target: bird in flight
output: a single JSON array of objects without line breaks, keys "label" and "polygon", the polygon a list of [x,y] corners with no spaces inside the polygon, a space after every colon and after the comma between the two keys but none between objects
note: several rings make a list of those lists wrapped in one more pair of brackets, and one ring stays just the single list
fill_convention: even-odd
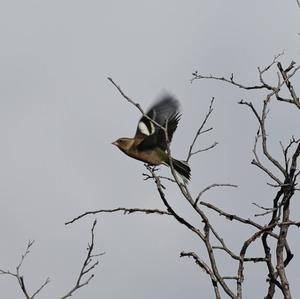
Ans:
[{"label": "bird in flight", "polygon": [[[133,158],[144,162],[154,166],[162,164],[169,166],[172,164],[174,169],[187,184],[191,177],[191,170],[187,163],[187,162],[174,159],[167,154],[167,143],[171,141],[174,133],[178,125],[181,115],[179,112],[179,102],[172,96],[166,93],[162,98],[157,101],[149,110],[146,114],[149,118],[142,116],[138,123],[135,135],[133,138],[122,137],[111,143],[116,146],[127,155]],[[168,140],[166,137],[164,130],[156,124],[158,124],[163,127],[167,127],[167,132]]]}]

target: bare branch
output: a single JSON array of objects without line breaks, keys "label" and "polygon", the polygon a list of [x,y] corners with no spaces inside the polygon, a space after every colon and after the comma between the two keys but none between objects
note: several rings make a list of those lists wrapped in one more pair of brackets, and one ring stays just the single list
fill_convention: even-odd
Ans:
[{"label": "bare branch", "polygon": [[299,97],[297,97],[296,93],[288,77],[287,73],[294,67],[295,63],[293,60],[289,67],[285,70],[283,68],[280,62],[277,63],[277,66],[284,80],[284,82],[288,89],[292,98],[291,102],[290,100],[289,102],[295,104],[299,110],[300,108],[300,104]]},{"label": "bare branch", "polygon": [[34,295],[29,295],[27,288],[24,281],[24,277],[21,275],[20,271],[24,261],[30,252],[30,250],[34,242],[29,240],[24,254],[21,255],[21,258],[19,263],[16,267],[16,273],[14,273],[9,270],[4,270],[0,269],[0,275],[8,275],[16,278],[23,293],[26,298],[27,299],[34,299],[35,296],[40,293],[43,288],[51,281],[48,277],[45,281],[33,294]]},{"label": "bare branch", "polygon": [[170,211],[177,221],[185,226],[190,230],[197,234],[201,239],[204,243],[207,249],[211,265],[212,271],[217,280],[220,284],[225,292],[227,293],[230,298],[235,298],[235,294],[232,292],[219,273],[212,247],[209,238],[209,233],[211,226],[208,219],[204,213],[195,205],[193,200],[186,186],[181,184],[178,182],[176,183],[185,197],[191,205],[200,216],[205,224],[204,229],[204,235],[200,230],[196,228],[183,218],[177,214],[169,204],[165,196],[160,180],[156,175],[150,168],[149,170],[151,171],[155,181],[157,189],[163,202],[167,208],[168,211]]},{"label": "bare branch", "polygon": [[215,295],[217,299],[221,299],[221,298],[217,283],[217,280],[212,271],[206,263],[194,252],[181,252],[180,255],[180,257],[192,257],[197,265],[206,273],[210,276],[211,280],[215,293]]},{"label": "bare branch", "polygon": [[157,209],[139,208],[129,208],[117,207],[119,208],[109,209],[103,209],[92,211],[88,211],[76,217],[71,220],[66,222],[65,225],[71,224],[72,223],[88,215],[92,215],[100,213],[111,213],[120,212],[120,211],[124,213],[125,216],[125,214],[140,213],[151,214],[166,215],[170,215],[170,213],[169,212]]},{"label": "bare branch", "polygon": [[283,185],[283,184],[271,171],[266,168],[260,163],[255,160],[252,160],[251,163],[252,164],[258,167],[262,170],[267,174],[269,175],[269,177],[273,179],[278,185],[279,186]]},{"label": "bare branch", "polygon": [[262,69],[258,68],[259,70],[259,74],[261,75],[268,71],[271,67],[277,63],[279,57],[283,56],[284,55],[284,51],[281,52],[275,55],[272,61],[269,65],[265,67],[261,70]]},{"label": "bare branch", "polygon": [[[257,119],[259,123],[262,134],[262,144],[263,152],[264,154],[271,163],[281,171],[283,175],[287,175],[285,170],[276,159],[273,158],[270,154],[267,147],[267,135],[265,127],[265,122],[267,114],[267,106],[270,100],[270,95],[267,95],[266,100],[265,98],[264,103],[261,115],[261,117],[258,113],[251,102],[246,102],[242,100],[238,103],[243,104],[248,106],[252,111]],[[273,175],[261,164],[257,161],[253,160],[252,163],[253,164],[259,167],[263,170],[273,179],[278,183],[281,181]]]},{"label": "bare branch", "polygon": [[129,103],[133,105],[140,111],[142,115],[152,122],[154,124],[160,128],[165,131],[166,129],[158,123],[152,119],[146,114],[145,113],[139,104],[135,102],[124,93],[120,87],[115,83],[111,77],[106,78],[115,86],[120,93]]},{"label": "bare branch", "polygon": [[228,79],[224,77],[219,77],[211,75],[201,75],[196,71],[192,74],[193,76],[192,80],[191,78],[191,82],[192,82],[197,79],[211,79],[226,82],[236,86],[242,89],[249,90],[261,89],[265,88],[265,85],[261,85],[247,86],[236,82],[234,79],[233,72],[231,75],[229,79]]},{"label": "bare branch", "polygon": [[[225,212],[219,208],[209,203],[201,201],[200,204],[217,212],[220,216],[224,216],[227,219],[231,221],[235,220],[236,221],[252,226],[260,230],[263,229],[263,226],[248,218],[248,219],[243,218],[234,214],[232,214]],[[271,236],[275,238],[279,238],[277,237],[279,236],[274,233],[270,233]]]},{"label": "bare branch", "polygon": [[[280,227],[279,238],[277,244],[276,250],[276,254],[277,262],[276,268],[278,272],[280,279],[282,287],[282,291],[285,299],[291,299],[292,297],[290,291],[288,280],[286,274],[285,268],[284,253],[284,249],[286,242],[287,235],[288,233],[289,225],[283,225]],[[287,195],[284,195],[289,197],[286,202],[284,206],[283,211],[282,222],[288,222],[289,220],[290,209],[289,208],[291,194]]]},{"label": "bare branch", "polygon": [[31,299],[34,299],[35,296],[39,294],[39,293],[50,281],[50,280],[48,277],[43,284],[35,291],[37,292],[33,292],[35,293],[31,296]]},{"label": "bare branch", "polygon": [[157,189],[162,200],[167,209],[177,221],[185,226],[190,230],[192,231],[197,235],[203,240],[204,239],[204,235],[200,232],[200,230],[195,227],[183,218],[177,214],[174,210],[170,205],[166,199],[160,180],[158,176],[154,173],[152,169],[149,170],[152,171],[153,178],[154,177],[157,188]]},{"label": "bare branch", "polygon": [[[204,211],[198,205],[200,198],[205,192],[214,187],[223,186],[238,187],[231,184],[213,184],[200,191],[196,198],[192,196],[186,183],[181,181],[175,171],[171,160],[170,165],[173,178],[160,177],[155,173],[156,169],[147,165],[150,174],[143,174],[146,180],[153,179],[162,200],[168,211],[151,211],[151,213],[158,213],[172,215],[178,222],[197,235],[205,244],[210,263],[204,262],[202,258],[193,252],[184,253],[180,256],[191,256],[195,261],[211,278],[216,297],[220,296],[218,286],[231,298],[238,299],[242,298],[242,285],[244,278],[244,262],[265,262],[268,268],[268,275],[267,280],[269,284],[267,299],[273,298],[276,285],[286,297],[289,293],[285,268],[293,257],[286,238],[289,226],[300,226],[299,222],[288,220],[290,199],[296,190],[296,179],[300,173],[297,169],[297,161],[300,154],[300,144],[293,138],[286,148],[281,145],[284,156],[284,163],[274,158],[268,147],[268,136],[266,128],[266,124],[271,98],[295,104],[298,108],[299,100],[291,83],[290,79],[300,67],[296,67],[293,62],[284,70],[277,60],[283,53],[275,56],[272,62],[264,68],[258,68],[259,84],[251,86],[238,83],[234,78],[232,73],[229,79],[222,77],[200,75],[195,71],[193,80],[198,79],[212,79],[226,82],[243,89],[252,90],[263,89],[268,92],[263,102],[261,111],[257,110],[252,102],[240,101],[240,104],[248,105],[258,122],[259,128],[256,135],[253,149],[254,159],[252,163],[266,173],[276,184],[271,185],[280,189],[273,201],[273,207],[269,208],[258,206],[264,210],[263,215],[272,214],[271,221],[266,225],[261,225],[249,219],[242,218],[237,215],[227,213],[209,203],[201,201],[199,205],[204,205],[230,220],[234,220],[256,228],[258,231],[244,242],[239,255],[230,250],[221,236],[213,227]],[[199,229],[177,213],[167,200],[164,192],[166,188],[161,184],[161,179],[165,179],[177,184],[181,193],[194,210],[199,215],[203,225],[203,229]],[[215,250],[222,250],[239,263],[237,275],[221,276],[218,267],[215,255]],[[189,148],[187,162],[193,155],[212,148],[217,145],[215,143],[203,149],[193,150],[199,136],[212,130],[212,128],[205,129],[206,124],[213,110],[213,98],[208,111]],[[246,257],[247,250],[252,243],[260,237],[262,241],[265,256]],[[267,83],[264,78],[264,74],[277,63],[280,72],[277,76],[277,85],[273,86]],[[268,241],[269,236],[273,237],[277,243],[276,256],[278,262],[275,269]],[[261,162],[257,149],[258,145],[262,150],[262,154],[275,170],[279,170],[280,176],[275,173],[273,169],[266,166]],[[280,90],[286,84],[292,99],[283,99],[279,94]],[[109,78],[125,99],[138,108],[145,115],[140,106],[125,95],[121,89]],[[236,295],[225,281],[227,279],[237,281],[237,290]],[[164,131],[167,142],[167,155],[171,157],[166,123]],[[221,245],[213,247],[210,235],[213,234],[213,240],[217,240]],[[273,232],[276,226],[280,229],[279,235]],[[291,156],[290,152],[296,147],[296,149]],[[285,249],[286,259],[282,258]],[[119,208],[126,212],[124,208]],[[139,210],[138,212],[147,212]]]},{"label": "bare branch", "polygon": [[280,207],[270,208],[264,207],[257,204],[258,203],[253,202],[252,204],[261,209],[265,211],[265,212],[260,213],[256,214],[254,214],[255,217],[259,216],[263,216],[274,212]]},{"label": "bare branch", "polygon": [[[189,202],[200,216],[201,216],[203,220],[206,224],[205,235],[200,230],[196,228],[183,218],[177,214],[174,210],[168,203],[165,197],[163,190],[164,188],[161,183],[159,178],[151,167],[147,167],[155,181],[158,191],[163,202],[167,208],[168,211],[174,216],[177,221],[185,226],[190,230],[197,234],[205,243],[209,254],[210,261],[212,266],[212,270],[217,279],[226,293],[232,298],[234,298],[234,294],[228,287],[220,275],[217,268],[215,258],[211,246],[209,239],[209,223],[207,218],[204,214],[199,208],[194,206],[194,202],[185,182],[184,184],[179,180],[172,164],[172,160],[170,159],[170,166],[172,174],[179,188],[183,195]],[[166,124],[166,128],[163,128],[165,135],[167,143],[167,153],[170,158],[171,156],[171,154],[168,140],[167,127],[168,124]],[[120,92],[120,88],[114,84],[119,90]]]},{"label": "bare branch", "polygon": [[227,280],[236,280],[239,278],[235,276],[223,276],[222,279]]},{"label": "bare branch", "polygon": [[189,150],[186,161],[189,161],[192,155],[199,153],[199,152],[208,150],[216,146],[217,144],[217,142],[216,142],[209,147],[203,150],[199,150],[195,152],[193,152],[193,148],[197,140],[200,135],[209,131],[213,129],[212,128],[206,129],[204,129],[204,127],[213,111],[213,108],[214,98],[212,98],[210,104],[209,109],[206,115],[195,136],[189,148]]},{"label": "bare branch", "polygon": [[259,77],[261,84],[262,85],[253,85],[249,86],[239,83],[234,80],[234,76],[232,72],[230,78],[220,77],[209,75],[210,76],[200,75],[197,70],[192,74],[193,76],[192,80],[191,78],[191,82],[192,82],[197,79],[211,79],[228,83],[242,89],[247,90],[256,90],[261,89],[274,90],[274,88],[272,87],[264,81],[262,75],[267,71],[277,62],[278,58],[284,54],[283,52],[279,53],[280,54],[275,55],[271,63],[267,66],[262,69],[258,68],[259,73]]},{"label": "bare branch", "polygon": [[[215,249],[222,250],[228,253],[232,258],[236,260],[240,260],[240,256],[233,254],[233,252],[229,250],[225,247],[221,246],[213,246],[214,251]],[[266,262],[266,258],[264,257],[250,257],[248,258],[244,258],[244,262],[251,262],[255,263],[262,262]]]},{"label": "bare branch", "polygon": [[191,157],[191,156],[195,155],[201,152],[207,151],[217,146],[218,144],[218,142],[214,142],[214,143],[207,147],[203,149],[196,150],[195,152],[191,152],[189,156],[189,160]]},{"label": "bare branch", "polygon": [[89,283],[94,276],[94,274],[89,275],[86,279],[86,275],[97,266],[99,262],[98,260],[96,261],[90,266],[89,265],[92,261],[93,258],[104,254],[105,253],[97,254],[93,254],[94,246],[94,230],[97,223],[97,222],[98,221],[94,220],[91,230],[91,240],[89,246],[88,244],[87,252],[88,250],[87,255],[84,261],[81,269],[76,282],[73,288],[71,288],[69,292],[65,295],[60,298],[63,299],[73,296],[74,292],[76,291]]},{"label": "bare branch", "polygon": [[208,186],[201,191],[200,191],[195,200],[195,204],[196,206],[200,198],[204,193],[212,188],[219,187],[224,187],[224,186],[237,188],[238,186],[238,185],[226,183],[216,183],[212,184]]},{"label": "bare branch", "polygon": [[242,298],[242,283],[244,279],[244,273],[243,275],[244,267],[244,260],[246,252],[250,244],[253,242],[264,233],[272,230],[276,224],[271,224],[271,225],[264,227],[253,235],[247,240],[244,243],[242,248],[240,252],[240,259],[237,276],[238,277],[237,282],[237,298]]},{"label": "bare branch", "polygon": [[141,104],[136,103],[123,92],[119,85],[116,84],[111,77],[107,77],[107,78],[117,89],[120,93],[127,101],[133,105],[144,115],[145,115],[144,111],[143,110],[140,105]]}]

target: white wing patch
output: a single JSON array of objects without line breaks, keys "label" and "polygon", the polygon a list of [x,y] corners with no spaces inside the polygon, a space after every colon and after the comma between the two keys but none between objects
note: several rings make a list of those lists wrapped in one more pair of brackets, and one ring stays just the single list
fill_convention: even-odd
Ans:
[{"label": "white wing patch", "polygon": [[142,122],[139,122],[138,126],[141,133],[148,136],[150,135],[150,133],[145,123],[141,121]]},{"label": "white wing patch", "polygon": [[148,136],[154,133],[155,132],[155,128],[152,122],[150,122],[150,132],[149,129],[146,124],[142,121],[140,123],[139,121],[138,127],[141,133]]},{"label": "white wing patch", "polygon": [[150,123],[151,129],[151,133],[149,134],[154,134],[155,130],[155,127],[153,123],[151,121]]}]

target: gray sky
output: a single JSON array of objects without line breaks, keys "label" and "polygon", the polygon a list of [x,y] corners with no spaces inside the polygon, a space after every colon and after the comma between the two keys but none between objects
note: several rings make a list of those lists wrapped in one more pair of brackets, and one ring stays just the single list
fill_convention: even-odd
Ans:
[{"label": "gray sky", "polygon": [[[258,93],[248,93],[217,82],[197,81],[190,85],[191,73],[196,70],[204,74],[235,75],[241,82],[254,83],[257,79],[257,66],[264,66],[271,62],[274,55],[284,50],[283,64],[300,58],[300,10],[294,1],[265,0],[243,1],[140,1],[32,1],[13,0],[0,2],[0,106],[0,235],[2,239],[0,250],[0,268],[14,268],[29,239],[37,241],[24,265],[23,272],[30,289],[37,288],[49,275],[51,282],[38,298],[58,298],[71,288],[84,258],[93,216],[67,227],[63,223],[86,210],[120,207],[163,207],[153,183],[142,181],[143,164],[128,158],[110,144],[117,137],[134,135],[139,112],[124,100],[105,77],[111,76],[128,95],[146,107],[164,90],[172,92],[181,102],[184,113],[171,149],[177,158],[185,158],[189,144],[205,114],[212,96],[216,97],[215,112],[209,123],[215,128],[213,133],[200,139],[199,146],[205,147],[215,140],[220,143],[217,149],[194,158],[191,165],[193,176],[190,188],[195,193],[213,182],[236,183],[240,189],[223,189],[210,192],[203,198],[231,212],[239,213],[245,217],[252,217],[257,210],[250,202],[256,201],[269,206],[274,191],[266,186],[267,177],[251,165],[252,148],[257,126],[249,110],[236,104],[241,98],[252,100],[258,105],[261,99]],[[178,258],[181,250],[194,250],[206,259],[206,254],[201,242],[173,220],[162,216],[129,215],[99,215],[96,231],[96,248],[106,252],[92,282],[75,294],[73,298],[181,298],[212,298],[211,280],[190,260]],[[300,125],[299,116],[285,105],[273,105],[270,112],[271,146],[275,153],[280,153],[279,140],[287,142],[291,134],[299,134],[294,128]],[[222,232],[233,249],[238,250],[243,242],[252,232],[208,212],[217,228]],[[262,298],[264,294],[265,268],[261,266],[261,274],[250,264],[246,269],[245,298]],[[22,298],[21,292],[12,278],[0,277],[0,292],[2,298]],[[175,189],[171,188],[166,192],[169,199],[180,213],[199,222]],[[296,286],[299,281],[299,258],[297,254],[288,271],[295,298]],[[232,264],[220,254],[219,261],[224,274],[231,275]],[[299,235],[295,229],[291,244],[294,252],[299,252]],[[166,168],[162,173],[169,174]]]}]

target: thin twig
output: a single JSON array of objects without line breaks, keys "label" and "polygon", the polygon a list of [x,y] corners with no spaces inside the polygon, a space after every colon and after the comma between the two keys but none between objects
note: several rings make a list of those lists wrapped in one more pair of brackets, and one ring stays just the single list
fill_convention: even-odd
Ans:
[{"label": "thin twig", "polygon": [[0,269],[0,275],[8,275],[16,278],[23,293],[26,298],[27,299],[34,299],[36,295],[38,295],[42,290],[50,281],[48,277],[45,281],[32,295],[29,295],[29,293],[25,284],[23,275],[20,273],[22,265],[23,265],[24,261],[30,252],[31,248],[34,243],[35,242],[29,240],[26,248],[25,253],[22,254],[21,257],[20,261],[16,267],[16,273],[11,272],[13,271],[8,270],[4,270]]},{"label": "thin twig", "polygon": [[88,246],[87,251],[87,255],[84,261],[81,269],[75,284],[65,295],[60,298],[63,299],[70,297],[74,294],[74,292],[81,288],[85,286],[93,279],[94,275],[95,274],[90,274],[86,279],[86,275],[90,273],[99,263],[97,259],[94,263],[93,258],[103,255],[105,253],[95,254],[93,253],[94,247],[94,230],[97,223],[97,222],[98,221],[94,220],[91,230],[91,240],[89,245]]},{"label": "thin twig", "polygon": [[65,226],[66,225],[70,224],[88,215],[92,215],[100,213],[108,213],[123,212],[125,216],[125,214],[140,213],[151,214],[166,215],[170,215],[170,213],[169,212],[157,209],[137,208],[129,208],[117,207],[119,208],[109,209],[103,209],[91,211],[88,211],[76,217],[69,221],[65,222]]},{"label": "thin twig", "polygon": [[148,116],[141,107],[140,104],[135,102],[124,93],[120,87],[115,83],[111,77],[107,77],[107,78],[117,89],[120,93],[128,102],[136,107],[141,113],[141,114],[149,120],[158,127],[165,131],[165,128],[155,121]]},{"label": "thin twig", "polygon": [[181,252],[180,255],[180,257],[192,257],[197,265],[205,272],[210,276],[213,287],[215,292],[216,298],[221,298],[217,283],[217,280],[209,266],[194,252]]},{"label": "thin twig", "polygon": [[238,186],[238,185],[226,183],[216,183],[212,184],[208,186],[201,191],[200,191],[195,200],[195,204],[196,206],[201,196],[206,192],[212,188],[219,187],[224,187],[224,186],[237,188]]},{"label": "thin twig", "polygon": [[238,83],[235,80],[234,82],[234,78],[233,74],[231,74],[230,79],[228,79],[224,77],[219,77],[211,75],[201,75],[196,71],[191,75],[195,76],[191,79],[191,83],[192,82],[197,79],[210,79],[217,80],[229,83],[243,89],[248,90],[262,89],[265,88],[265,85],[260,85],[248,86]]},{"label": "thin twig", "polygon": [[294,89],[293,86],[290,81],[287,74],[294,66],[295,62],[292,62],[288,69],[284,70],[280,62],[279,63],[278,61],[277,66],[284,80],[284,82],[288,89],[292,98],[292,100],[291,102],[296,105],[298,109],[300,109],[300,105],[299,96],[298,98]]},{"label": "thin twig", "polygon": [[[208,111],[202,123],[197,131],[193,140],[189,148],[189,149],[186,161],[189,161],[192,155],[193,155],[201,151],[202,150],[197,151],[193,153],[193,148],[199,136],[204,133],[208,132],[213,129],[212,128],[206,129],[204,129],[204,127],[213,111],[213,108],[214,98],[212,98],[210,103]],[[215,143],[206,149],[204,150],[208,150],[216,146],[217,144],[217,142],[215,142]]]}]

